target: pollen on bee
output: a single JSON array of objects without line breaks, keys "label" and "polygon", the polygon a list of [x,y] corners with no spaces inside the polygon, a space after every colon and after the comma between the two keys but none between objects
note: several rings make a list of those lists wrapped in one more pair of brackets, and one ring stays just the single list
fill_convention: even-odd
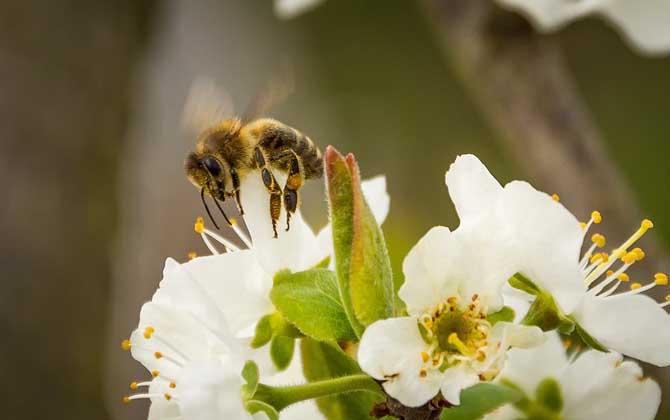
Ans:
[{"label": "pollen on bee", "polygon": [[659,273],[655,274],[655,284],[658,285],[667,285],[668,283],[668,276],[664,273]]},{"label": "pollen on bee", "polygon": [[131,346],[131,344],[130,340],[126,339],[124,340],[123,340],[121,344],[121,348],[126,351],[130,350]]},{"label": "pollen on bee", "polygon": [[194,225],[194,229],[196,233],[201,234],[204,232],[204,221],[202,217],[198,217]]}]

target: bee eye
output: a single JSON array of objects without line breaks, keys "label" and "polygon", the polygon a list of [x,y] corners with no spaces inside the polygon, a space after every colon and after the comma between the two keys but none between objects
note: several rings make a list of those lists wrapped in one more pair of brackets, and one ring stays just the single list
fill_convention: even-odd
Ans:
[{"label": "bee eye", "polygon": [[201,163],[206,167],[210,174],[214,177],[218,177],[221,173],[221,167],[217,160],[211,156],[207,156],[201,160]]}]

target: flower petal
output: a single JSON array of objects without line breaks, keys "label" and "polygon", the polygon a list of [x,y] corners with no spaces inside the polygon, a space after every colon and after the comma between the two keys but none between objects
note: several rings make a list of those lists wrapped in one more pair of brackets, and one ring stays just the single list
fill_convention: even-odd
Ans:
[{"label": "flower petal", "polygon": [[652,299],[644,295],[630,295],[614,296],[603,298],[587,295],[573,316],[588,333],[592,335],[604,345],[611,349],[637,359],[660,366],[670,366],[670,315]]},{"label": "flower petal", "polygon": [[650,54],[661,54],[670,51],[670,6],[670,2],[663,0],[646,0],[642,3],[628,0],[611,0],[604,2],[599,8],[600,14],[612,21],[621,31],[632,45],[641,51]]},{"label": "flower petal", "polygon": [[586,289],[582,281],[583,275],[579,266],[579,259],[584,236],[584,232],[578,220],[562,205],[543,192],[538,191],[526,182],[515,181],[506,185],[496,211],[500,227],[509,226],[511,236],[515,244],[513,253],[520,271],[552,294],[566,313],[570,313],[583,295]]},{"label": "flower petal", "polygon": [[564,403],[563,418],[579,420],[595,419],[624,420],[632,419],[653,420],[660,403],[661,391],[657,383],[650,379],[645,379],[639,366],[633,362],[622,362],[622,355],[615,353],[604,353],[592,350],[583,354],[570,366],[566,370],[560,381],[563,393]]},{"label": "flower petal", "polygon": [[380,175],[375,177],[364,180],[361,184],[361,188],[366,201],[372,212],[378,224],[381,226],[384,222],[388,214],[390,206],[390,197],[387,191],[386,176]]},{"label": "flower petal", "polygon": [[476,156],[472,155],[460,155],[452,164],[446,174],[445,179],[451,198],[454,204],[462,225],[470,223],[483,213],[487,212],[503,190],[500,184]]},{"label": "flower petal", "polygon": [[435,370],[428,370],[426,377],[421,376],[422,363],[421,352],[426,351],[428,346],[423,340],[419,332],[416,319],[412,317],[399,317],[375,322],[367,328],[361,340],[358,352],[358,361],[362,369],[374,378],[384,381],[383,386],[386,392],[406,406],[413,407],[423,405],[437,394],[441,385],[440,374]]},{"label": "flower petal", "polygon": [[507,354],[508,359],[498,378],[502,379],[506,379],[516,384],[529,395],[533,395],[539,382],[548,377],[558,379],[568,364],[564,346],[557,333],[552,332],[547,334],[547,341],[542,345],[532,348],[527,349],[519,348],[512,348]]},{"label": "flower petal", "polygon": [[254,326],[261,317],[272,311],[273,307],[269,298],[269,293],[272,287],[272,274],[268,274],[259,264],[255,249],[251,249],[194,259],[181,266],[189,275],[190,279],[185,279],[196,284],[204,289],[224,315],[233,335],[240,337],[246,337],[253,333]]},{"label": "flower petal", "polygon": [[274,7],[275,14],[282,19],[290,19],[317,7],[319,5],[326,0],[275,0]]},{"label": "flower petal", "polygon": [[177,418],[181,416],[178,404],[173,400],[168,401],[164,396],[166,393],[170,394],[173,390],[169,387],[169,383],[160,377],[152,380],[148,390],[149,394],[157,395],[157,397],[152,397],[148,416],[148,420],[163,420],[169,418]]},{"label": "flower petal", "polygon": [[460,394],[462,390],[480,382],[478,375],[472,371],[462,366],[458,365],[448,369],[443,373],[442,378],[441,392],[444,398],[450,403],[454,405],[460,405]]}]

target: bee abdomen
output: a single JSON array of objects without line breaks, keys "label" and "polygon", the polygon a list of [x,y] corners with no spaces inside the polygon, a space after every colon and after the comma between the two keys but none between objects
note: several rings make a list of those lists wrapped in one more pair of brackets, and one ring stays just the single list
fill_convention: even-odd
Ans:
[{"label": "bee abdomen", "polygon": [[305,178],[318,178],[322,176],[323,172],[323,161],[321,152],[311,139],[301,133],[298,133],[296,145],[294,149],[297,155],[301,157],[305,173]]},{"label": "bee abdomen", "polygon": [[311,139],[293,128],[283,125],[273,127],[264,132],[259,143],[271,156],[281,156],[281,152],[291,148],[300,158],[302,162],[304,170],[304,175],[306,179],[322,177],[323,171],[323,164],[321,152]]}]

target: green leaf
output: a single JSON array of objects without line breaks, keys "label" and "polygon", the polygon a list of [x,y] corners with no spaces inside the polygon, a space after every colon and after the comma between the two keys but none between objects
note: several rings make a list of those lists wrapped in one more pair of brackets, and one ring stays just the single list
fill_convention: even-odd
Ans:
[{"label": "green leaf", "polygon": [[291,323],[287,321],[281,313],[277,312],[273,312],[273,313],[263,316],[257,324],[254,336],[251,343],[251,348],[259,348],[267,344],[274,337],[280,335],[295,338],[300,338],[302,335]]},{"label": "green leaf", "polygon": [[499,385],[488,383],[481,383],[461,391],[461,405],[444,409],[439,420],[473,420],[480,419],[485,415],[506,404],[514,403],[524,397],[523,395],[514,389]]},{"label": "green leaf", "polygon": [[554,378],[546,378],[538,384],[536,391],[536,401],[543,406],[552,411],[559,413],[563,407],[563,400],[559,383]]},{"label": "green leaf", "polygon": [[245,399],[251,398],[255,393],[258,386],[259,376],[259,371],[258,367],[255,362],[250,360],[246,362],[241,373],[242,376],[246,383],[242,388],[242,394]]},{"label": "green leaf", "polygon": [[311,268],[328,268],[330,264],[331,258],[330,256],[327,256],[313,267]]},{"label": "green leaf", "polygon": [[378,320],[390,317],[394,314],[394,286],[390,261],[383,234],[364,198],[360,183],[360,171],[353,155],[349,154],[346,159],[333,148],[328,146],[325,157],[326,167],[326,178],[332,227],[337,275],[345,311],[358,337],[362,335],[364,327]]},{"label": "green leaf", "polygon": [[273,288],[269,296],[273,303],[283,316],[305,335],[320,340],[352,340],[357,337],[350,324],[346,313],[341,302],[338,288],[337,275],[330,270],[319,268],[296,273],[292,273],[286,269],[275,274]]},{"label": "green leaf", "polygon": [[260,412],[264,412],[270,420],[279,420],[279,415],[275,409],[270,405],[264,402],[256,400],[246,401],[245,406],[246,409],[249,413],[254,414]]},{"label": "green leaf", "polygon": [[499,322],[513,322],[515,315],[515,311],[511,307],[505,306],[498,311],[487,316],[487,321],[493,325]]},{"label": "green leaf", "polygon": [[564,314],[555,301],[552,295],[544,291],[540,291],[531,305],[521,324],[540,327],[544,331],[550,331],[556,329],[564,333],[570,333],[574,328],[575,322]]},{"label": "green leaf", "polygon": [[605,353],[609,352],[609,349],[601,343],[594,337],[589,334],[581,325],[575,322],[575,332],[584,344],[591,348]]},{"label": "green leaf", "polygon": [[292,337],[283,336],[279,335],[274,337],[271,342],[270,349],[270,356],[277,369],[282,370],[286,369],[290,364],[293,357],[295,345],[295,339]]},{"label": "green leaf", "polygon": [[[337,345],[308,339],[302,339],[300,344],[304,375],[308,381],[315,381],[353,374],[361,373],[361,369],[356,362],[345,354]],[[316,400],[319,410],[330,420],[365,420],[374,419],[369,414],[374,404],[384,402],[383,398],[372,393],[366,392],[353,392],[345,394],[323,397]]]},{"label": "green leaf", "polygon": [[538,286],[526,276],[519,272],[512,277],[507,281],[511,286],[532,295],[536,295],[541,292],[541,288]]}]

